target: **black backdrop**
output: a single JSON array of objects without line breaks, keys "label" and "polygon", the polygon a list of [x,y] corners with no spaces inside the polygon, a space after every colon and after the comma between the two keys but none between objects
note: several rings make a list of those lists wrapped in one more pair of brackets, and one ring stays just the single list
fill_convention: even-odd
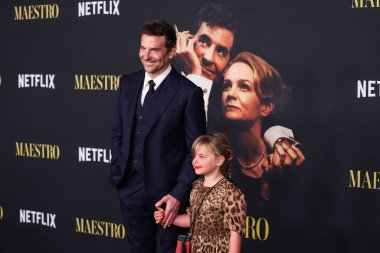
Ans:
[{"label": "black backdrop", "polygon": [[[203,1],[120,1],[117,7],[119,15],[92,15],[78,17],[78,1],[30,1],[1,1],[0,7],[0,252],[128,252],[119,211],[117,193],[106,188],[109,167],[110,131],[116,91],[108,89],[76,89],[76,77],[88,75],[106,75],[108,79],[141,69],[138,57],[140,25],[149,19],[162,18],[183,28],[191,29]],[[246,50],[261,56],[278,69],[286,83],[293,88],[292,103],[279,115],[280,124],[293,129],[307,159],[291,182],[291,189],[277,212],[282,218],[275,225],[269,220],[270,228],[268,240],[245,238],[246,252],[260,252],[263,244],[271,245],[268,251],[303,252],[377,252],[377,238],[380,232],[380,194],[376,188],[380,164],[378,152],[380,113],[378,105],[380,93],[379,56],[380,5],[376,1],[336,0],[307,1],[291,0],[253,1],[225,1],[221,2],[237,16],[239,26],[234,53]],[[31,6],[48,5],[60,9],[55,17],[34,19],[27,15],[16,15],[15,9]],[[54,75],[54,88],[32,87],[19,88],[19,79],[28,74]],[[56,159],[32,156],[19,148],[34,144],[58,145],[59,151]],[[118,235],[95,235],[89,229],[77,227],[80,221],[106,226],[102,221],[119,229]],[[21,220],[22,214],[31,215],[27,210],[38,212],[45,217],[51,214],[55,217],[55,228]],[[94,148],[106,158],[99,161],[79,161],[79,148]],[[373,97],[358,97],[358,84],[374,80]],[[361,171],[361,181],[353,183],[350,172],[356,175]],[[89,160],[94,160],[94,154],[88,153]]]}]

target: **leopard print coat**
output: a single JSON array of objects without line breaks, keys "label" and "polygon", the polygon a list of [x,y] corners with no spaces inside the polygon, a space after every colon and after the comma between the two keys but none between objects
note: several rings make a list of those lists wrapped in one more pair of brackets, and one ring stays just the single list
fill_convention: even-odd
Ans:
[{"label": "leopard print coat", "polygon": [[[241,191],[235,184],[228,180],[223,180],[206,196],[194,223],[193,228],[189,231],[192,237],[191,242],[191,253],[201,252],[204,253],[212,252],[219,253],[228,252],[229,246],[230,231],[234,231],[243,237],[245,230],[246,208],[247,208],[244,195]],[[203,198],[210,188],[203,186],[203,179],[199,179],[194,182],[190,197],[190,208],[187,209],[193,222],[195,214],[198,209]]]}]

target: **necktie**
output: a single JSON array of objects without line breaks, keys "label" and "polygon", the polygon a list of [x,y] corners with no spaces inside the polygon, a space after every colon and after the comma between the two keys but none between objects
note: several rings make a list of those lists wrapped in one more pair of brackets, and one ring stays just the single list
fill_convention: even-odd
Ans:
[{"label": "necktie", "polygon": [[144,100],[144,104],[146,104],[149,100],[150,98],[153,94],[155,90],[154,89],[155,84],[153,80],[151,80],[147,83],[149,83],[149,89],[146,95]]}]

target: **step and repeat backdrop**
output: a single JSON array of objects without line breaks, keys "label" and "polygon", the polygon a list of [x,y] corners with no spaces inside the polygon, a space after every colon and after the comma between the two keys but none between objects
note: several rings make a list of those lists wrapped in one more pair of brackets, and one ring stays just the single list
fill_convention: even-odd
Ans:
[{"label": "step and repeat backdrop", "polygon": [[[117,192],[106,188],[111,159],[110,140],[114,105],[121,75],[142,69],[138,54],[140,43],[140,27],[144,22],[159,18],[175,25],[191,42],[183,40],[172,65],[204,90],[209,131],[223,132],[228,136],[235,152],[233,164],[233,179],[246,195],[248,207],[242,252],[377,252],[380,230],[380,43],[380,0],[273,0],[269,1],[249,0],[208,2],[176,0],[155,1],[111,0],[100,1],[20,0],[0,1],[0,252],[128,252],[126,229],[122,224]],[[275,124],[291,129],[306,159],[301,166],[275,171],[259,178],[252,173],[261,154],[257,148],[266,130]],[[276,97],[261,96],[261,101],[269,101],[276,106],[264,114],[254,110],[259,106],[244,81],[252,74],[247,66],[261,73],[262,77],[255,79],[255,93],[272,92]],[[242,115],[232,116],[222,109],[234,98],[242,108]],[[185,60],[192,57],[204,70],[195,75]],[[270,195],[264,199],[258,197],[268,176],[271,183]],[[227,92],[236,79],[241,81],[234,97]],[[252,125],[253,120],[262,122],[259,128]],[[285,88],[279,90],[280,75]]]}]

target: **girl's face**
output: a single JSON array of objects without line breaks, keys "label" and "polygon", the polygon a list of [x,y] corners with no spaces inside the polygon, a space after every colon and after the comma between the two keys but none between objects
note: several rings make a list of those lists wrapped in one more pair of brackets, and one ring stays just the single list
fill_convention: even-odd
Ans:
[{"label": "girl's face", "polygon": [[200,145],[197,150],[192,162],[195,172],[198,175],[203,175],[205,176],[221,174],[220,166],[222,165],[222,157],[216,157],[214,153],[212,152],[211,151],[209,147],[205,145]]},{"label": "girl's face", "polygon": [[222,101],[224,115],[228,120],[248,121],[253,122],[263,115],[261,115],[263,107],[254,89],[254,80],[256,80],[256,75],[247,64],[241,62],[237,62],[232,64],[225,74],[223,86]]}]

